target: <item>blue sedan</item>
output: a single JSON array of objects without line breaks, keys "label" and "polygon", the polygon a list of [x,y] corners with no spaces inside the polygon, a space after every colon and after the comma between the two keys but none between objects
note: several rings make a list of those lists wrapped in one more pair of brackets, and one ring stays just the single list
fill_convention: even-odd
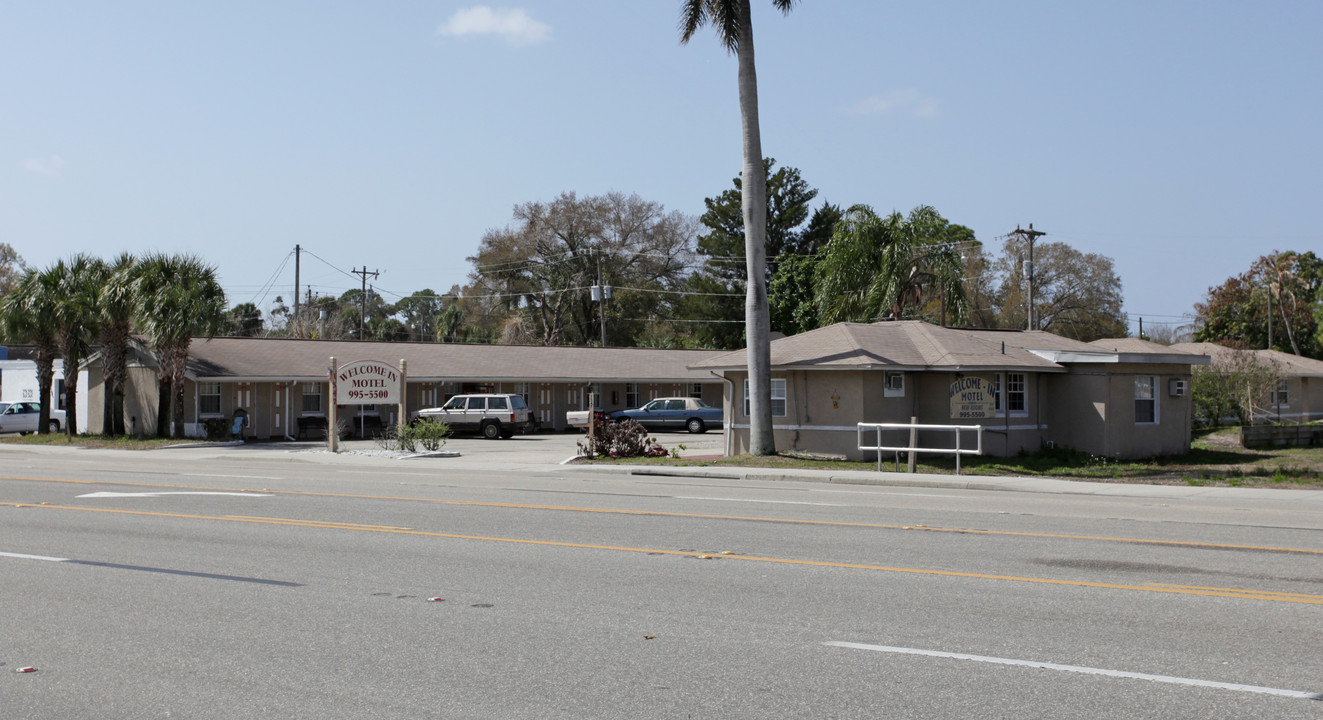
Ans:
[{"label": "blue sedan", "polygon": [[649,429],[662,430],[687,430],[691,433],[704,433],[709,426],[721,428],[723,420],[723,409],[710,406],[697,398],[677,397],[653,399],[641,408],[614,412],[607,417],[609,421],[618,421],[624,419],[632,419]]}]

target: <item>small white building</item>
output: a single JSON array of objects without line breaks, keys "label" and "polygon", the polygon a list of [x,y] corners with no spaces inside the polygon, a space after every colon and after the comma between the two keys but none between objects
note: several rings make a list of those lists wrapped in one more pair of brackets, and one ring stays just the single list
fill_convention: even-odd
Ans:
[{"label": "small white building", "polygon": [[[8,403],[21,402],[35,402],[39,400],[36,364],[32,359],[0,360],[0,402]],[[53,364],[54,373],[51,388],[53,409],[67,410],[66,404],[64,364],[63,359],[56,359]],[[78,405],[76,415],[79,432],[86,432],[87,424],[88,375],[85,369],[78,374],[77,396]]]}]

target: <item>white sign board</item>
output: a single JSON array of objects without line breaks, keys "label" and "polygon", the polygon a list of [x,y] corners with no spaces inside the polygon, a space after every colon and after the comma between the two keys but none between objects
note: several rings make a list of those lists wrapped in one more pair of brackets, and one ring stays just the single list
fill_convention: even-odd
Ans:
[{"label": "white sign board", "polygon": [[384,404],[399,404],[401,395],[400,380],[402,374],[393,366],[383,362],[367,360],[350,362],[340,366],[336,374],[337,403],[345,405]]},{"label": "white sign board", "polygon": [[980,377],[962,377],[950,385],[950,412],[953,419],[979,419],[993,417],[995,412],[995,400],[992,385]]}]

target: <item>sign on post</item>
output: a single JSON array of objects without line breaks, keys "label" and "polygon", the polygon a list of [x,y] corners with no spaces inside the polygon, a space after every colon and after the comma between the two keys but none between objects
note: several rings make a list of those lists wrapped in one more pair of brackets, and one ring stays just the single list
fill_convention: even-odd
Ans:
[{"label": "sign on post", "polygon": [[950,417],[958,419],[978,419],[994,417],[995,410],[994,397],[990,384],[982,378],[974,377],[961,377],[950,385]]},{"label": "sign on post", "polygon": [[399,404],[401,400],[401,373],[395,367],[383,362],[369,360],[348,362],[339,367],[336,375],[338,398],[337,403],[347,405],[382,404]]}]

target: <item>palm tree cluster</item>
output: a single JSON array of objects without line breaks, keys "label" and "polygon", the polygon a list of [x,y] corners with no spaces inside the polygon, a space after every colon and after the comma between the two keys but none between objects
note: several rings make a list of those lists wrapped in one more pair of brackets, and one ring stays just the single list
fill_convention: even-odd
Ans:
[{"label": "palm tree cluster", "polygon": [[[77,370],[95,347],[99,347],[104,380],[103,435],[124,433],[123,392],[130,339],[136,332],[146,338],[158,360],[162,391],[159,417],[165,418],[168,403],[171,437],[178,437],[182,429],[185,362],[192,336],[214,336],[224,325],[226,301],[213,267],[192,255],[151,254],[141,258],[125,253],[108,262],[82,253],[42,270],[29,269],[0,303],[0,341],[33,345],[41,410],[37,432],[47,432],[50,412],[54,360],[63,358],[68,380],[65,390],[66,434],[77,435]],[[158,429],[165,430],[165,422],[158,422]]]}]

